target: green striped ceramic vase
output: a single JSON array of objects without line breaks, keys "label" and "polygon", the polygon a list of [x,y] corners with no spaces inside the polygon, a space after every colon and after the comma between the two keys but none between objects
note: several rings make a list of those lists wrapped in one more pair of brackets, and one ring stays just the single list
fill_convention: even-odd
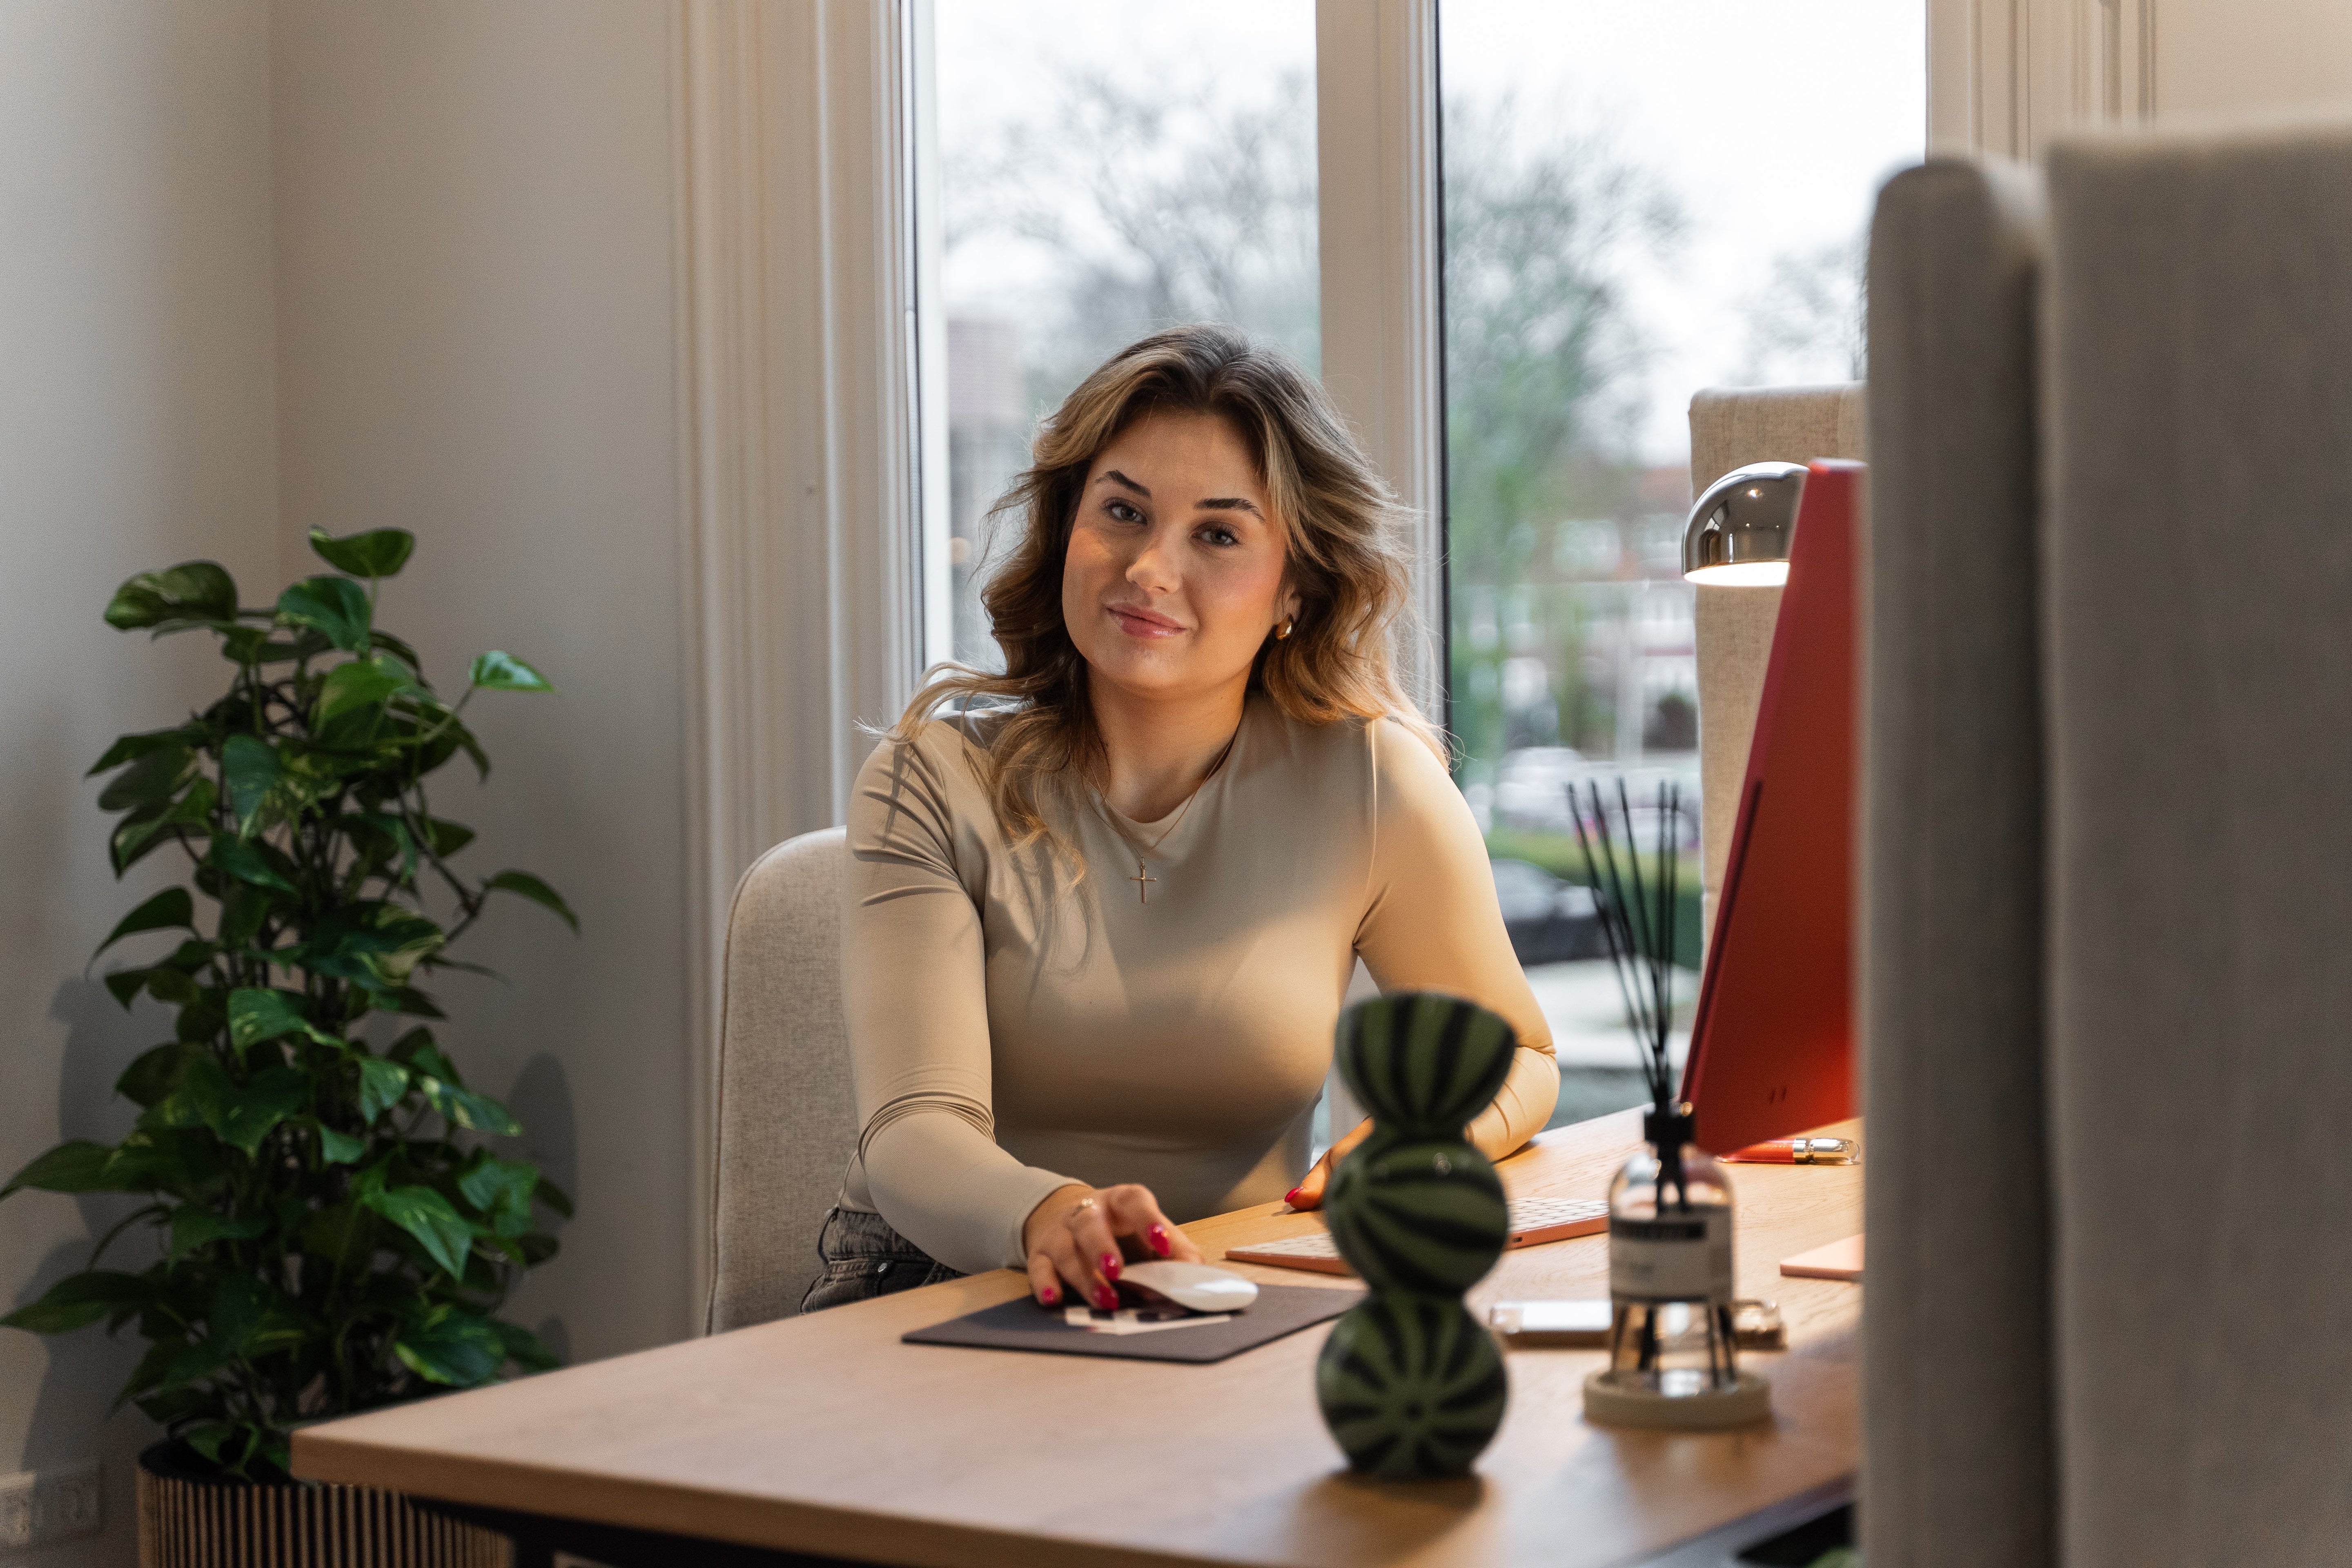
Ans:
[{"label": "green striped ceramic vase", "polygon": [[1508,1215],[1500,1182],[1491,1163],[1463,1138],[1464,1128],[1500,1089],[1517,1042],[1507,1022],[1470,1002],[1435,993],[1398,993],[1366,1001],[1346,1011],[1338,1026],[1337,1056],[1341,1076],[1371,1112],[1375,1130],[1334,1172],[1324,1206],[1334,1240],[1372,1294],[1337,1321],[1318,1361],[1316,1388],[1325,1418],[1354,1469],[1386,1479],[1434,1479],[1465,1474],[1499,1426],[1506,1402],[1506,1374],[1495,1342],[1463,1307],[1462,1293],[1490,1270],[1507,1237]]}]

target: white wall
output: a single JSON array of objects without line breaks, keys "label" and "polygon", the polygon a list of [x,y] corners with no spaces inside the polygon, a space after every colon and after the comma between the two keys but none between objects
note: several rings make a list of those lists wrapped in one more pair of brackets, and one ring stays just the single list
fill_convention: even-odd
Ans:
[{"label": "white wall", "polygon": [[691,1332],[681,709],[682,677],[672,269],[673,164],[667,6],[641,0],[279,0],[273,23],[281,537],[289,553],[314,522],[336,532],[397,524],[418,533],[415,562],[384,591],[385,623],[415,641],[436,684],[458,683],[473,652],[499,647],[534,662],[558,684],[554,696],[484,693],[468,711],[496,765],[486,787],[455,764],[435,802],[482,835],[465,853],[478,872],[518,865],[548,878],[581,914],[581,937],[520,900],[486,919],[465,952],[510,980],[442,984],[452,1055],[477,1085],[510,1099],[530,1153],[572,1192],[581,1210],[558,1258],[528,1279],[512,1310],[578,1360],[660,1342]]},{"label": "white wall", "polygon": [[[195,639],[152,644],[107,629],[98,612],[128,574],[200,555],[222,560],[257,603],[312,565],[302,532],[398,524],[420,534],[416,563],[385,592],[384,619],[416,642],[444,685],[482,647],[503,647],[540,664],[561,688],[552,698],[485,694],[469,712],[498,765],[487,787],[453,767],[437,804],[482,831],[467,859],[540,871],[571,897],[583,936],[520,900],[483,922],[468,952],[511,980],[447,984],[446,1041],[475,1083],[509,1098],[527,1127],[524,1148],[575,1193],[582,1214],[511,1310],[577,1360],[675,1339],[692,1331],[681,728],[670,11],[654,0],[8,0],[0,9],[0,1165],[10,1170],[63,1137],[117,1138],[131,1121],[110,1087],[122,1064],[169,1029],[161,1009],[126,1016],[81,970],[99,937],[167,872],[160,859],[118,889],[85,768],[118,731],[165,724],[215,692],[224,669]],[[0,1330],[0,1472],[107,1455],[107,1534],[16,1559],[39,1568],[131,1562],[131,1454],[153,1434],[141,1416],[103,1415],[138,1352],[93,1330],[49,1341]],[[18,1306],[72,1268],[121,1202],[26,1194],[0,1205],[0,1301]]]},{"label": "white wall", "polygon": [[2352,6],[2342,0],[2158,0],[2155,20],[2156,102],[2159,118],[2179,113],[2332,107],[2352,113]]},{"label": "white wall", "polygon": [[[213,694],[225,669],[205,639],[127,637],[100,616],[115,584],[134,572],[205,555],[229,566],[251,602],[274,592],[278,563],[272,406],[270,192],[267,7],[258,0],[165,5],[143,0],[12,0],[0,9],[0,1163],[9,1171],[62,1138],[119,1138],[131,1119],[110,1089],[135,1051],[170,1035],[169,1016],[151,1004],[126,1016],[82,967],[121,912],[166,879],[161,855],[121,888],[110,872],[95,784],[79,776],[118,731],[170,724]],[[139,1352],[91,1330],[50,1341],[0,1329],[0,1472],[105,1456],[106,1534],[10,1559],[38,1567],[132,1561],[131,1454],[153,1431],[135,1411],[109,1420],[104,1413]],[[83,1263],[91,1239],[126,1203],[23,1193],[0,1205],[0,1298],[11,1310]]]}]

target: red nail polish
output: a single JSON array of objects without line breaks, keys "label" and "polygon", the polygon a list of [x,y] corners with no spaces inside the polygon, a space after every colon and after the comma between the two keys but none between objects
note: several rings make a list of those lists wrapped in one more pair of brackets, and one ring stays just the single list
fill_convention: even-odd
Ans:
[{"label": "red nail polish", "polygon": [[1150,1243],[1155,1251],[1163,1258],[1171,1254],[1171,1245],[1164,1226],[1155,1224],[1149,1227],[1147,1234]]},{"label": "red nail polish", "polygon": [[1040,1292],[1041,1303],[1049,1307],[1057,1304],[1059,1300],[1059,1291],[1055,1287],[1048,1285]]},{"label": "red nail polish", "polygon": [[1295,1187],[1286,1194],[1285,1204],[1297,1208],[1302,1188]]},{"label": "red nail polish", "polygon": [[1118,1302],[1116,1291],[1105,1287],[1095,1294],[1096,1305],[1104,1310],[1116,1310]]},{"label": "red nail polish", "polygon": [[1101,1271],[1108,1280],[1116,1281],[1118,1278],[1120,1267],[1120,1258],[1115,1254],[1107,1253],[1102,1256]]}]

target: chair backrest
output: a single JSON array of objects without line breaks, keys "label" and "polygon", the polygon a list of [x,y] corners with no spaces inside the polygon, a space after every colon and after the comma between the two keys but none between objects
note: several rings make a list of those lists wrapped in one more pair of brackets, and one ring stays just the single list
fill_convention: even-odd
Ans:
[{"label": "chair backrest", "polygon": [[825,1213],[838,1189],[857,1131],[840,981],[840,891],[845,855],[845,830],[836,827],[797,837],[769,850],[747,872],[735,890],[726,934],[714,1205],[716,1267],[706,1326],[713,1333],[793,1314],[818,1269],[815,1244]]},{"label": "chair backrest", "polygon": [[[1711,942],[1715,908],[1724,877],[1782,591],[1778,587],[1698,585],[1695,594],[1695,641],[1699,720],[1702,803],[1703,940]],[[1694,498],[1733,468],[1768,460],[1808,463],[1819,458],[1864,458],[1864,387],[1858,384],[1703,390],[1694,395],[1688,412]]]}]

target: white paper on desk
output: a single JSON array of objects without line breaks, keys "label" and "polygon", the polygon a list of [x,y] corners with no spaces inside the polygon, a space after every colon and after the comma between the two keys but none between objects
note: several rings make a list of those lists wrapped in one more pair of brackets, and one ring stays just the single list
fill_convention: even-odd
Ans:
[{"label": "white paper on desk", "polygon": [[1076,1304],[1066,1309],[1065,1321],[1068,1325],[1095,1332],[1122,1335],[1150,1332],[1230,1321],[1234,1313],[1160,1316],[1160,1310],[1147,1311],[1130,1308],[1106,1312]]}]

